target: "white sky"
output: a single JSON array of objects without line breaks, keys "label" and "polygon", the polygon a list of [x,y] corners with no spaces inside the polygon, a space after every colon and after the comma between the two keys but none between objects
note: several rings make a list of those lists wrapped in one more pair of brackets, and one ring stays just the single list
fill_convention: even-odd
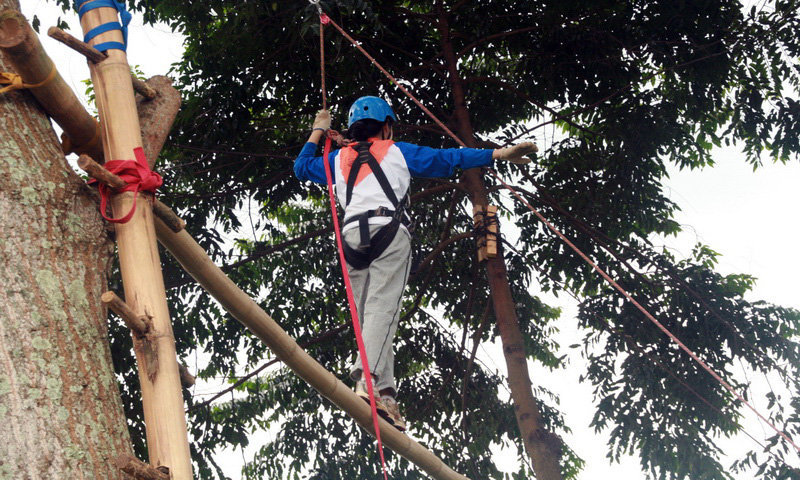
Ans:
[{"label": "white sky", "polygon": [[[698,240],[723,254],[718,268],[723,273],[748,273],[760,279],[749,299],[761,299],[788,307],[800,308],[795,278],[800,270],[800,256],[792,252],[800,232],[795,209],[800,203],[800,164],[780,165],[767,164],[754,172],[736,149],[720,149],[713,154],[718,166],[701,171],[679,171],[672,169],[665,185],[668,196],[682,207],[676,218],[687,229],[676,239],[667,239],[664,243],[686,257]],[[610,465],[606,457],[605,436],[596,434],[587,427],[593,414],[591,386],[576,382],[584,364],[575,351],[568,350],[566,346],[580,342],[582,335],[575,327],[575,306],[562,297],[552,302],[565,308],[560,323],[559,341],[573,366],[568,373],[551,373],[531,363],[532,381],[561,394],[562,407],[573,433],[565,439],[588,462],[580,480],[614,477],[618,480],[641,480],[645,478],[639,467],[637,458],[627,458],[620,464]],[[182,40],[165,26],[143,27],[140,15],[134,15],[129,35],[129,63],[137,66],[148,76],[166,73],[172,63],[179,59],[182,51]],[[89,77],[84,58],[43,34],[40,39],[66,80],[82,98],[85,88],[81,81]],[[22,0],[23,13],[30,19],[36,14],[42,20],[42,33],[60,16],[68,21],[71,33],[80,37],[77,15],[72,12],[64,13],[45,0]],[[730,441],[719,441],[726,451],[742,451],[754,445],[750,439],[741,435]],[[485,358],[500,371],[504,371],[502,356],[495,346],[485,348]],[[241,452],[230,452],[227,475],[238,479]],[[772,433],[756,421],[749,421],[748,432],[761,440]],[[766,405],[762,396],[755,396],[756,407],[763,410]],[[220,387],[201,384],[199,391],[212,392]],[[793,466],[800,465],[795,455]]]}]

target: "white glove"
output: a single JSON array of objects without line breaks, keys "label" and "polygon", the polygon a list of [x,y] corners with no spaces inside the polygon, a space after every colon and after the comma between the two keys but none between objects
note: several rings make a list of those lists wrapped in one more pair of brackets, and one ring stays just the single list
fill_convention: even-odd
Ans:
[{"label": "white glove", "polygon": [[527,164],[531,162],[531,159],[524,156],[526,155],[537,152],[538,150],[537,146],[532,142],[525,142],[508,147],[493,150],[492,158],[495,159],[505,160],[517,164]]},{"label": "white glove", "polygon": [[331,125],[331,120],[330,111],[324,109],[317,112],[313,125],[312,129],[321,129],[326,130],[330,129]]}]

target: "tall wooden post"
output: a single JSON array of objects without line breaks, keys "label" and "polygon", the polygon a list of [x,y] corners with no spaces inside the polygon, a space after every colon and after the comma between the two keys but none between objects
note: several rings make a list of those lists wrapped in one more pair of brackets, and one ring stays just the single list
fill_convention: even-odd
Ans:
[{"label": "tall wooden post", "polygon": [[[126,301],[136,314],[151,316],[156,356],[161,359],[155,370],[150,356],[143,355],[142,346],[138,340],[134,339],[140,379],[150,465],[154,467],[167,466],[173,480],[190,480],[192,475],[186,423],[173,334],[166,299],[153,221],[152,196],[139,193],[136,211],[128,223],[116,224],[116,236]],[[134,159],[134,148],[143,146],[128,62],[124,50],[112,49],[107,51],[108,58],[99,63],[89,65],[102,127],[105,156],[107,160]],[[104,7],[87,11],[80,21],[84,33],[102,24],[118,21],[118,12],[113,8]],[[114,215],[118,217],[127,213],[132,207],[134,196],[128,192],[112,197],[111,202]],[[120,30],[113,30],[94,37],[90,45],[110,41],[123,42]]]}]

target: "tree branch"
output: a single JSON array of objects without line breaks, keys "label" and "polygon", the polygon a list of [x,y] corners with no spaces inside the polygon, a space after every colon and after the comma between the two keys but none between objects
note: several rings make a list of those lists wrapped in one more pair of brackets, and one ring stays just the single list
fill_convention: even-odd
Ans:
[{"label": "tree branch", "polygon": [[487,36],[476,40],[467,45],[456,53],[456,56],[460,58],[465,54],[474,48],[482,43],[489,41],[514,35],[516,34],[539,29],[539,26],[532,26],[499,33]]}]

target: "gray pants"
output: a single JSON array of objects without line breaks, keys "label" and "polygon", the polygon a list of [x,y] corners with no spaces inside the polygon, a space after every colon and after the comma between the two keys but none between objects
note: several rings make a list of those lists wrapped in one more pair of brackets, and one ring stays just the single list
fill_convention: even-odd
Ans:
[{"label": "gray pants", "polygon": [[[375,386],[377,390],[390,389],[395,392],[393,339],[399,320],[399,312],[403,293],[409,273],[411,252],[409,233],[401,226],[392,242],[383,253],[366,268],[361,270],[353,269],[348,265],[354,295],[370,370],[376,379]],[[360,242],[359,228],[353,228],[344,233],[343,238],[352,248],[356,248]],[[352,367],[350,376],[357,381],[362,375],[362,363],[359,355]],[[382,226],[374,225],[370,227],[370,234],[374,235]]]}]

